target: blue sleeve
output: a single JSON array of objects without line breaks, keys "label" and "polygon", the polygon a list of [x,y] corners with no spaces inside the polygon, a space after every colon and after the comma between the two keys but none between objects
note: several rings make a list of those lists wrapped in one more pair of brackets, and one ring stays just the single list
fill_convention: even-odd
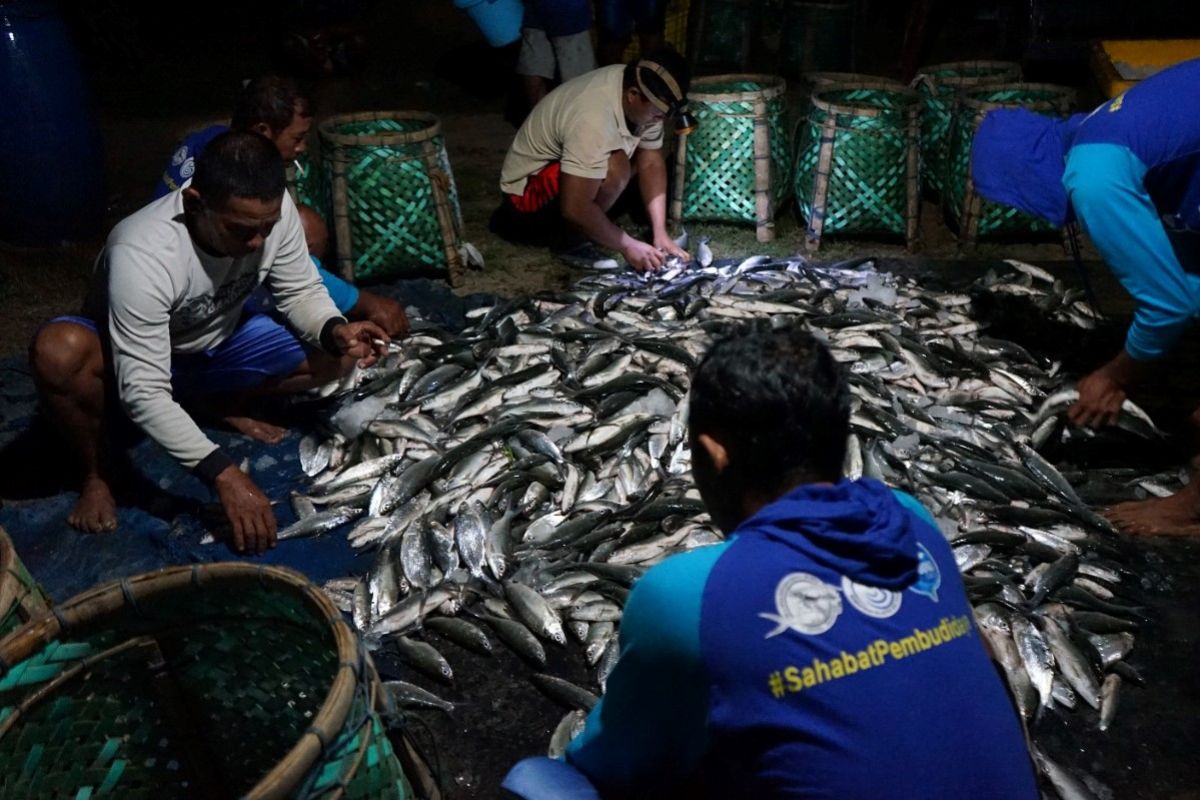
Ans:
[{"label": "blue sleeve", "polygon": [[1143,184],[1146,168],[1128,148],[1113,144],[1082,144],[1070,149],[1063,181],[1076,214],[1117,278],[1137,303],[1134,319],[1127,335],[1125,349],[1132,358],[1142,360],[1161,358],[1186,329],[1197,309],[1196,286],[1185,273],[1173,249],[1153,203]]},{"label": "blue sleeve", "polygon": [[154,189],[152,199],[156,200],[178,189],[181,185],[192,177],[195,160],[206,147],[209,142],[217,136],[229,130],[228,125],[216,124],[188,134],[178,145]]},{"label": "blue sleeve", "polygon": [[930,512],[914,497],[907,493],[897,489],[893,489],[893,494],[903,506],[934,527],[940,529]]},{"label": "blue sleeve", "polygon": [[707,747],[708,685],[700,649],[700,619],[704,587],[711,569],[727,545],[720,544],[671,557],[645,574],[635,585],[627,601],[620,628],[620,659],[608,680],[606,693],[589,715],[585,728],[566,750],[566,759],[601,789],[617,792],[644,792],[654,785],[673,785],[695,770]]},{"label": "blue sleeve", "polygon": [[361,292],[357,287],[323,268],[319,259],[315,256],[309,255],[317,269],[319,276],[335,305],[342,314],[347,314],[357,303]]}]

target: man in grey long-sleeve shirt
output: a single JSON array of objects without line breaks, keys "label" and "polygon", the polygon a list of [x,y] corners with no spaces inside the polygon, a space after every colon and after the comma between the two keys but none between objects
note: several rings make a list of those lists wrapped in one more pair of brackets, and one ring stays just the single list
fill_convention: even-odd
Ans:
[{"label": "man in grey long-sleeve shirt", "polygon": [[[58,317],[38,331],[31,348],[31,361],[47,409],[71,441],[82,460],[85,474],[78,502],[67,521],[88,533],[115,529],[117,518],[105,432],[106,399],[114,388],[126,415],[186,467],[214,487],[231,524],[235,550],[261,552],[274,543],[276,523],[267,498],[201,430],[177,401],[175,395],[264,389],[295,391],[325,383],[351,367],[356,359],[367,366],[386,345],[389,336],[372,322],[349,323],[336,309],[310,260],[297,210],[286,192],[282,159],[270,141],[253,132],[230,132],[214,139],[197,162],[192,183],[130,215],[114,228],[96,264],[96,276],[82,316]],[[266,284],[291,331],[265,315],[245,316],[242,303],[259,284]]]}]

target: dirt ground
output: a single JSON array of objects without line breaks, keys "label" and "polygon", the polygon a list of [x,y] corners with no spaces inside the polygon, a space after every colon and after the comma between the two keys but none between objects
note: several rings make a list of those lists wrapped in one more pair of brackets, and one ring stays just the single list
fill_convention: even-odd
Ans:
[{"label": "dirt ground", "polygon": [[[119,17],[104,32],[118,41],[88,39],[99,35],[82,22],[76,25],[104,145],[109,198],[106,227],[88,240],[47,247],[16,247],[0,243],[0,356],[23,353],[37,326],[54,315],[75,311],[87,286],[93,261],[110,226],[145,202],[177,140],[186,132],[226,116],[238,80],[275,69],[263,31],[251,28],[232,33],[202,26],[172,50],[146,46],[134,33],[148,37],[136,20]],[[366,36],[368,54],[358,75],[321,77],[313,84],[319,118],[337,113],[382,109],[430,110],[441,118],[450,160],[460,194],[466,239],[480,248],[488,267],[469,273],[460,293],[491,292],[503,295],[566,287],[576,274],[544,250],[507,244],[487,230],[487,220],[497,201],[499,167],[516,128],[505,117],[513,94],[512,53],[488,49],[466,16],[447,3],[365,4],[361,28]],[[803,228],[790,204],[778,213],[775,241],[759,245],[751,227],[690,223],[691,233],[710,236],[716,257],[803,253]],[[958,256],[958,243],[935,204],[923,204],[919,257],[943,261]],[[973,258],[1012,257],[1071,268],[1059,243],[981,244]],[[837,259],[853,255],[906,256],[899,242],[828,238],[815,259]],[[976,41],[976,50],[957,38],[933,54],[940,57],[990,57],[988,41]],[[865,47],[860,69],[886,74],[896,49],[893,41],[889,50]],[[868,28],[862,40],[886,39],[888,31]],[[788,87],[791,109],[803,95],[802,86]],[[114,15],[123,6],[110,0]]]}]

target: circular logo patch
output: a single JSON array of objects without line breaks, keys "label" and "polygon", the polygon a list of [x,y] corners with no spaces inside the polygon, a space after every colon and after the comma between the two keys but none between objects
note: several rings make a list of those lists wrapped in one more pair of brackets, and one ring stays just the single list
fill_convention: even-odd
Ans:
[{"label": "circular logo patch", "polygon": [[900,608],[902,597],[900,593],[891,591],[880,587],[869,586],[857,583],[844,576],[842,580],[842,590],[850,604],[859,611],[868,616],[881,619],[893,616]]},{"label": "circular logo patch", "polygon": [[767,634],[768,638],[787,629],[810,635],[823,633],[832,627],[843,610],[841,599],[836,588],[822,581],[811,573],[789,573],[780,581],[775,592],[776,614],[761,614],[778,625],[775,630]]}]

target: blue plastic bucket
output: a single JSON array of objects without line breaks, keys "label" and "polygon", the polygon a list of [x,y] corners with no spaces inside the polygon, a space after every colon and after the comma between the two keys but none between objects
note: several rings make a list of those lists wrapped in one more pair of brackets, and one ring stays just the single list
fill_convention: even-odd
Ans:
[{"label": "blue plastic bucket", "polygon": [[16,244],[41,245],[90,238],[98,232],[105,216],[104,164],[99,129],[89,103],[81,66],[65,25],[55,5],[41,0],[15,0],[0,3],[0,122],[0,240]]},{"label": "blue plastic bucket", "polygon": [[512,43],[520,37],[524,8],[521,0],[454,0],[455,6],[468,14],[479,28],[492,47],[502,47]]}]

